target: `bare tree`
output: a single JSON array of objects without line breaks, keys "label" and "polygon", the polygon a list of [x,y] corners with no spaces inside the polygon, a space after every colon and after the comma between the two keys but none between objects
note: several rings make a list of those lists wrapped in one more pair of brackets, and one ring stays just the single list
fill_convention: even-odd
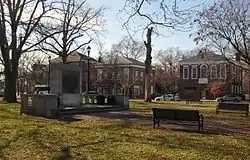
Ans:
[{"label": "bare tree", "polygon": [[156,77],[155,75],[156,82],[166,90],[173,92],[177,92],[176,88],[177,90],[179,76],[179,68],[178,63],[181,59],[183,54],[181,50],[178,48],[169,48],[166,50],[160,50],[156,55],[157,62],[156,73]]},{"label": "bare tree", "polygon": [[220,53],[228,60],[236,65],[235,61],[235,56],[240,60],[247,64],[247,68],[249,67],[250,63],[249,47],[250,43],[250,28],[249,30],[250,22],[250,0],[221,0],[204,9],[203,11],[199,12],[198,17],[196,21],[198,25],[198,29],[195,40],[197,43],[201,42],[205,45],[209,46],[214,50]]},{"label": "bare tree", "polygon": [[[155,1],[149,0],[125,0],[125,4],[123,10],[122,8],[123,13],[124,13],[128,16],[123,25],[123,27],[129,31],[130,36],[133,36],[136,32],[140,31],[147,32],[146,37],[147,40],[144,43],[146,48],[145,73],[146,73],[145,80],[145,101],[151,101],[149,97],[150,91],[151,68],[152,58],[151,54],[152,50],[152,34],[153,32],[160,35],[160,29],[165,28],[169,29],[171,31],[183,31],[188,30],[192,27],[189,25],[194,12],[194,10],[197,6],[190,6],[190,4],[187,4],[188,2],[180,0],[153,0]],[[159,6],[159,8],[152,7],[154,6]]]},{"label": "bare tree", "polygon": [[57,3],[55,3],[54,8],[55,13],[56,17],[57,17],[53,23],[48,23],[44,26],[41,26],[40,30],[36,31],[45,36],[49,35],[57,31],[59,34],[54,34],[44,41],[40,46],[43,51],[53,53],[62,57],[62,61],[66,63],[67,56],[75,51],[84,50],[85,46],[93,40],[93,36],[98,34],[102,30],[103,24],[102,17],[103,19],[103,13],[105,9],[103,6],[97,9],[92,8],[87,5],[86,0],[80,0],[82,1],[74,0],[62,0]]},{"label": "bare tree", "polygon": [[[48,75],[48,66],[46,58],[43,55],[32,52],[29,53],[25,53],[21,55],[19,62],[18,70],[17,87],[18,87],[17,90],[18,94],[21,90],[21,93],[23,93],[25,89],[24,88],[26,85],[26,90],[27,92],[33,89],[34,88],[30,87],[35,85],[37,81],[47,81],[47,79],[45,79]],[[35,69],[34,66],[39,66],[39,69],[33,70]]]},{"label": "bare tree", "polygon": [[144,44],[138,41],[139,40],[134,40],[128,37],[123,37],[121,41],[117,44],[113,44],[111,50],[112,50],[118,54],[119,54],[126,57],[127,58],[132,58],[136,60],[140,59],[145,55],[146,51]]},{"label": "bare tree", "polygon": [[40,24],[45,17],[48,17],[48,12],[51,11],[51,1],[37,0],[0,0],[0,48],[3,59],[5,80],[5,90],[4,99],[8,102],[16,102],[16,82],[18,75],[18,68],[19,60],[22,54],[29,51],[33,50],[35,46],[48,37],[46,36],[39,40],[40,41],[35,41],[34,36],[35,38],[34,31]]}]

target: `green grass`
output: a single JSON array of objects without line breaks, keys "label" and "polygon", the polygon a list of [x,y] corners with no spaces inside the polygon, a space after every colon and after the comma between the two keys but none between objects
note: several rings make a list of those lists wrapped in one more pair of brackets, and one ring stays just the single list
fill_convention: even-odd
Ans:
[{"label": "green grass", "polygon": [[[153,129],[152,124],[137,124],[126,121],[118,121],[90,119],[79,121],[68,122],[29,116],[25,115],[19,116],[19,104],[1,104],[0,106],[0,154],[4,155],[4,159],[18,160],[23,159],[56,159],[60,154],[61,149],[66,146],[71,148],[72,159],[112,159],[116,160],[121,159],[135,160],[142,159],[156,160],[177,159],[250,159],[250,134],[237,133],[227,132],[229,133],[213,132],[206,132],[202,134],[185,130],[180,130],[168,129],[161,127],[157,129]],[[243,124],[250,129],[250,118],[246,118],[234,113],[224,113],[218,116],[215,115],[215,103],[206,103],[199,105],[193,104],[187,105],[183,102],[160,102],[152,104],[147,104],[141,101],[131,101],[130,105],[133,110],[143,111],[145,112],[138,112],[138,116],[142,116],[151,117],[151,107],[163,107],[193,109],[198,109],[205,115],[205,125],[228,125],[237,127]]]}]

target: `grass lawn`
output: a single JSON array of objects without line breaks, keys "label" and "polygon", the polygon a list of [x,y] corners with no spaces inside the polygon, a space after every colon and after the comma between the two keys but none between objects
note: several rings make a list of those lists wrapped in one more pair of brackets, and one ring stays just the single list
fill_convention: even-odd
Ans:
[{"label": "grass lawn", "polygon": [[0,104],[0,154],[4,156],[4,159],[18,160],[25,159],[56,159],[60,154],[62,147],[70,147],[70,151],[72,155],[72,159],[112,159],[116,160],[123,159],[133,160],[144,159],[154,160],[177,159],[250,159],[250,119],[233,113],[223,113],[219,115],[215,115],[215,103],[209,102],[197,105],[193,104],[187,105],[183,102],[159,102],[152,104],[147,104],[142,101],[130,101],[130,107],[134,110],[139,111],[144,110],[145,112],[138,112],[139,116],[151,117],[151,107],[169,107],[174,108],[197,109],[201,111],[205,117],[205,125],[228,126],[226,127],[239,128],[243,127],[249,132],[245,133],[224,132],[216,131],[206,132],[202,134],[185,130],[177,130],[161,127],[157,129],[153,129],[152,124],[140,124],[122,121],[90,119],[79,121],[74,121],[68,122],[29,116],[25,115],[19,116],[19,104]]}]

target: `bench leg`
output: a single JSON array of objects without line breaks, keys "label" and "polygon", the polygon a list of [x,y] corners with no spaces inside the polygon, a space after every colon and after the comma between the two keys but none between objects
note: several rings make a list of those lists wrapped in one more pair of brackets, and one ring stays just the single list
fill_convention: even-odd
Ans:
[{"label": "bench leg", "polygon": [[247,110],[246,115],[248,118],[249,114],[249,110]]},{"label": "bench leg", "polygon": [[203,120],[203,116],[201,116],[201,132],[203,132],[203,125],[204,127]]},{"label": "bench leg", "polygon": [[220,114],[219,113],[219,109],[217,107],[216,109],[216,115]]},{"label": "bench leg", "polygon": [[155,129],[156,122],[155,118],[153,116],[153,126]]},{"label": "bench leg", "polygon": [[199,120],[198,125],[198,130],[200,133],[201,129],[201,124]]},{"label": "bench leg", "polygon": [[157,121],[158,127],[160,126],[160,120]]}]

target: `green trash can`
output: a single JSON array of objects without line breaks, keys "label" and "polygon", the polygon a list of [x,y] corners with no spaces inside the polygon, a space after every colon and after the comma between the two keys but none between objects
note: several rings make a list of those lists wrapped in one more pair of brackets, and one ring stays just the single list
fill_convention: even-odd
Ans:
[{"label": "green trash can", "polygon": [[97,99],[97,104],[102,105],[106,104],[105,103],[105,97],[103,95],[99,95],[95,98]]},{"label": "green trash can", "polygon": [[115,96],[108,96],[107,99],[107,104],[110,105],[115,105],[116,104],[116,100]]}]

